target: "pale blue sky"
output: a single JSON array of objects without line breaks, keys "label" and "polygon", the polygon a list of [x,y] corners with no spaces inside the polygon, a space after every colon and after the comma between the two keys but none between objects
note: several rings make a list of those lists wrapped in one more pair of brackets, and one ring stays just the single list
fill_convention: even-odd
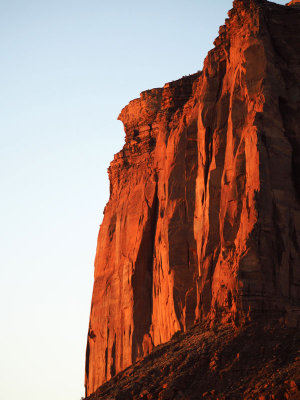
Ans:
[{"label": "pale blue sky", "polygon": [[165,83],[202,69],[203,60],[231,6],[231,0],[198,1],[154,0],[150,2],[130,0],[126,1],[76,0],[0,0],[0,147],[1,221],[0,232],[1,260],[0,293],[1,315],[0,346],[0,400],[79,400],[83,393],[85,348],[93,279],[93,264],[98,230],[104,206],[108,199],[108,181],[106,171],[114,154],[121,149],[124,139],[122,125],[117,119],[118,114],[125,105],[143,90],[161,86]]}]

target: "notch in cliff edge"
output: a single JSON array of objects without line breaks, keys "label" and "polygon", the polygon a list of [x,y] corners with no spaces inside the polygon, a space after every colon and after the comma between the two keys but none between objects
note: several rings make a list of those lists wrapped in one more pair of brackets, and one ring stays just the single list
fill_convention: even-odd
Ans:
[{"label": "notch in cliff edge", "polygon": [[265,1],[234,1],[234,6],[204,62],[203,71],[170,83],[161,88],[145,91],[123,109],[120,115],[126,134],[125,146],[115,157],[109,168],[111,191],[99,234],[95,262],[95,271],[86,360],[86,391],[88,395],[117,373],[151,352],[153,347],[168,341],[178,331],[185,331],[198,321],[218,321],[238,325],[259,315],[274,315],[285,319],[290,324],[297,324],[300,307],[300,34],[300,11]]}]

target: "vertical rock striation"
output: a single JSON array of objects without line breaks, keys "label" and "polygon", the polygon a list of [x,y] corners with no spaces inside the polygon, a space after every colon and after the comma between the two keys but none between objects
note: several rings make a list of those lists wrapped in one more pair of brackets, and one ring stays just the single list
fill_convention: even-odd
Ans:
[{"label": "vertical rock striation", "polygon": [[95,274],[86,357],[86,387],[88,396],[105,381],[151,351],[154,346],[169,340],[176,331],[187,329],[197,321],[204,319],[240,322],[257,313],[280,312],[295,318],[300,308],[300,174],[300,13],[296,8],[281,6],[261,0],[235,0],[225,25],[221,27],[213,49],[205,59],[203,71],[167,84],[162,88],[145,91],[121,111],[119,119],[123,122],[126,134],[125,145],[109,166],[110,196],[100,230],[95,261]]}]

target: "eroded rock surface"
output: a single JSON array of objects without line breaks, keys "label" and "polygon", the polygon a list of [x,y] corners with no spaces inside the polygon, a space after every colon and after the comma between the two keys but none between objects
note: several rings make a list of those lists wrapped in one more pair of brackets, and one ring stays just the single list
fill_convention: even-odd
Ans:
[{"label": "eroded rock surface", "polygon": [[300,93],[300,12],[295,8],[257,0],[235,0],[225,25],[221,27],[213,49],[205,59],[203,71],[167,84],[162,88],[145,91],[122,110],[119,119],[123,122],[126,134],[125,146],[115,157],[109,168],[111,191],[99,234],[95,264],[95,275],[86,358],[86,386],[88,395],[117,373],[151,352],[154,347],[169,340],[177,330],[186,331],[196,322],[206,320],[240,323],[257,314],[274,312],[284,315],[290,324],[297,324],[300,307]]}]

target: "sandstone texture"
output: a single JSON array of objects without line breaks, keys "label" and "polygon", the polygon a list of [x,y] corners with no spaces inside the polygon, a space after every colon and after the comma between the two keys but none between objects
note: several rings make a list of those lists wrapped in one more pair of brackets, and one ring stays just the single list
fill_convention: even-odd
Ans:
[{"label": "sandstone texture", "polygon": [[261,315],[282,315],[289,326],[297,326],[300,313],[300,39],[300,11],[295,7],[282,6],[262,0],[235,0],[226,21],[204,63],[203,71],[167,84],[163,87],[142,92],[139,98],[132,101],[121,111],[119,118],[123,123],[126,135],[124,147],[115,157],[109,168],[110,196],[99,233],[95,265],[95,274],[86,357],[86,391],[89,396],[103,383],[138,360],[146,356],[157,346],[170,340],[176,331],[186,331],[198,322],[221,323],[238,326]]}]

